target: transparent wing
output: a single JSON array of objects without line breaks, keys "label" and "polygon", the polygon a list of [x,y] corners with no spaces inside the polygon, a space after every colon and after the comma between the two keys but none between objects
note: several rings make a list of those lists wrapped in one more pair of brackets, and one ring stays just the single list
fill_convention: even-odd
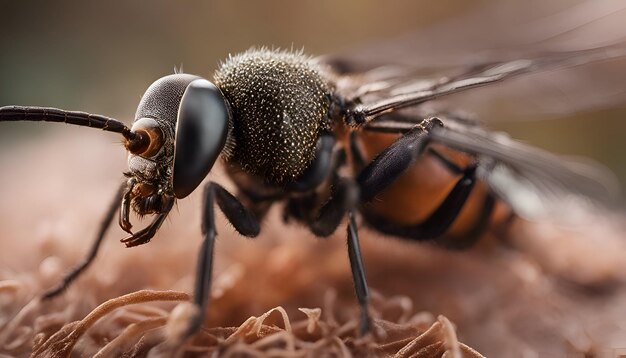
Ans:
[{"label": "transparent wing", "polygon": [[385,81],[386,86],[371,87],[365,92],[361,88],[356,97],[346,97],[351,101],[359,104],[353,111],[351,120],[360,123],[368,122],[383,114],[397,111],[403,108],[412,107],[443,98],[462,92],[498,83],[517,76],[534,72],[578,66],[600,61],[626,58],[626,44],[620,45],[568,52],[562,52],[543,54],[534,58],[526,58],[510,61],[485,64],[468,69],[453,77],[441,77],[434,81],[423,81],[416,82],[409,79]]},{"label": "transparent wing", "polygon": [[[425,93],[434,90],[433,96],[427,99],[429,107],[437,109],[455,107],[476,113],[487,121],[493,118],[521,119],[535,113],[562,114],[621,104],[626,100],[623,84],[626,80],[626,57],[623,52],[626,38],[626,3],[618,0],[520,2],[507,1],[487,1],[485,5],[462,17],[409,35],[349,50],[344,54],[327,57],[323,60],[339,73],[338,91],[347,98],[354,98],[368,108],[396,96]],[[502,85],[494,85],[503,79],[495,77],[513,78]],[[501,116],[503,109],[510,115]]]},{"label": "transparent wing", "polygon": [[591,161],[580,158],[559,156],[512,139],[503,133],[490,132],[482,128],[448,120],[444,129],[433,132],[433,139],[439,142],[462,151],[477,154],[479,165],[478,176],[487,183],[492,190],[520,214],[529,217],[534,217],[547,214],[554,215],[556,210],[562,210],[564,204],[571,200],[584,200],[592,203],[612,206],[619,195],[619,185],[609,170]]},{"label": "transparent wing", "polygon": [[[434,128],[431,133],[433,140],[460,151],[475,155],[478,163],[477,176],[488,185],[497,196],[513,208],[516,213],[527,218],[536,218],[548,215],[553,217],[566,214],[567,203],[584,203],[596,206],[613,207],[619,195],[619,184],[609,170],[594,162],[580,158],[559,156],[512,139],[506,133],[489,131],[473,122],[448,115],[436,116],[444,122],[444,128]],[[405,113],[401,116],[390,115],[365,125],[363,130],[402,133],[411,129],[424,118],[417,112],[410,114]]]}]

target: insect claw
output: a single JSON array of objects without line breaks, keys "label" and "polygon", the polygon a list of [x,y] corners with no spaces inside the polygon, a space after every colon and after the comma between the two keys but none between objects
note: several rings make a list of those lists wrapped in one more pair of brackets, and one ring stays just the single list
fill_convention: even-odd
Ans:
[{"label": "insect claw", "polygon": [[[135,235],[134,234],[131,230],[132,229],[132,225],[128,225],[127,227],[122,226],[121,228],[127,233],[131,235]],[[127,240],[128,239],[124,239],[121,241],[124,242],[123,240]]]},{"label": "insect claw", "polygon": [[121,242],[125,244],[127,248],[136,246],[144,244],[149,242],[151,238],[151,235],[146,235],[146,233],[141,231],[127,238],[120,240]]},{"label": "insect claw", "polygon": [[133,239],[134,239],[134,234],[131,233],[131,236],[120,240],[120,242],[127,244],[127,243]]},{"label": "insect claw", "polygon": [[138,245],[147,242],[144,238],[145,238],[145,229],[134,234],[131,233],[131,236],[120,240],[120,242],[124,243],[127,247],[137,246]]}]

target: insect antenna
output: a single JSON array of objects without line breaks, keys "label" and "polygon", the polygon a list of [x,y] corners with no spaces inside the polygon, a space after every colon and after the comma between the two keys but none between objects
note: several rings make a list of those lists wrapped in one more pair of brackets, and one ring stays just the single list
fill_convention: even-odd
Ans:
[{"label": "insect antenna", "polygon": [[122,122],[109,117],[77,111],[70,111],[47,107],[17,106],[0,107],[0,122],[7,121],[34,121],[57,122],[70,124],[101,129],[107,131],[121,134],[126,139],[124,144],[131,152],[135,149],[144,146],[149,139],[145,133],[141,132],[134,132]]}]

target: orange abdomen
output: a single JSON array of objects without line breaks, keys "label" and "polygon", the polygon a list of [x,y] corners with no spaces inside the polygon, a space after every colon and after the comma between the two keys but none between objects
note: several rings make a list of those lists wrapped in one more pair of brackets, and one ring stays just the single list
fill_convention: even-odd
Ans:
[{"label": "orange abdomen", "polygon": [[[370,202],[364,205],[362,210],[385,220],[387,224],[397,225],[401,227],[411,226],[424,222],[440,205],[462,176],[452,172],[436,157],[428,154],[428,150],[424,150],[421,156],[414,162],[410,168],[388,187],[380,193]],[[446,233],[445,237],[453,237],[461,239],[474,228],[482,213],[487,194],[487,186],[479,180],[474,187],[461,211]],[[400,135],[368,132],[359,132],[357,138],[363,156],[366,162],[370,161],[397,139]],[[474,160],[471,155],[454,150],[438,144],[432,144],[428,147],[435,150],[462,169],[466,168]],[[510,209],[499,200],[495,205],[489,219],[490,225],[504,222],[510,216]]]}]

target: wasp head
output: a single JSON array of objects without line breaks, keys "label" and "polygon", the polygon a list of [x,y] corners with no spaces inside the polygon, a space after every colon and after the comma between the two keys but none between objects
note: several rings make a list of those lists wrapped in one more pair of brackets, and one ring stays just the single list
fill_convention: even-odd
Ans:
[{"label": "wasp head", "polygon": [[130,227],[128,216],[130,207],[140,215],[164,213],[170,209],[173,199],[186,197],[201,183],[213,166],[217,158],[226,145],[231,119],[229,107],[220,90],[210,82],[199,77],[187,74],[176,74],[161,78],[150,86],[140,101],[131,131],[135,136],[125,141],[125,146],[129,152],[128,160],[129,170],[126,174],[129,179],[122,205],[120,224],[124,230],[129,231]]}]

